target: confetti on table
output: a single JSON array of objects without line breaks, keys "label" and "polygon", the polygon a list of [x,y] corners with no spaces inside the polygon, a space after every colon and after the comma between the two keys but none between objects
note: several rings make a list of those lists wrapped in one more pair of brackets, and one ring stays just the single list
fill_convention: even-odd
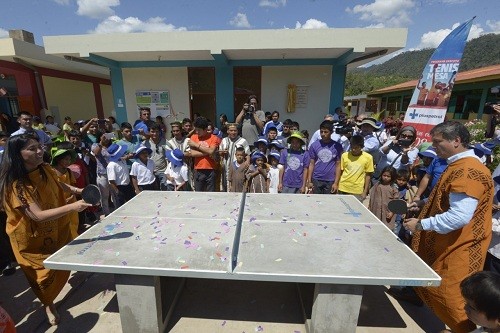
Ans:
[{"label": "confetti on table", "polygon": [[184,266],[179,267],[182,269],[187,269],[190,267],[188,265],[184,265]]},{"label": "confetti on table", "polygon": [[122,264],[126,266],[129,264],[125,261],[122,261]]},{"label": "confetti on table", "polygon": [[238,263],[238,267],[240,267],[241,268],[243,264],[242,260],[241,262]]},{"label": "confetti on table", "polygon": [[256,236],[257,235],[252,235],[251,238],[255,238]]},{"label": "confetti on table", "polygon": [[298,242],[296,239],[292,238],[292,239],[294,242]]},{"label": "confetti on table", "polygon": [[353,228],[353,231],[358,232],[361,230],[359,229]]},{"label": "confetti on table", "polygon": [[274,261],[278,262],[283,261],[281,260],[283,259],[279,258]]},{"label": "confetti on table", "polygon": [[120,252],[116,252],[116,254],[114,255],[119,256]]},{"label": "confetti on table", "polygon": [[344,228],[345,232],[349,232],[349,230],[345,229]]},{"label": "confetti on table", "polygon": [[371,229],[371,226],[369,225],[365,225],[366,228]]},{"label": "confetti on table", "polygon": [[386,252],[390,252],[390,250],[388,248],[384,247],[384,249]]},{"label": "confetti on table", "polygon": [[221,325],[221,326],[225,326],[226,325],[226,321],[224,320]]},{"label": "confetti on table", "polygon": [[255,329],[256,332],[260,332],[264,331],[264,328],[263,327],[259,325],[259,327],[258,325]]},{"label": "confetti on table", "polygon": [[265,248],[264,247],[264,244],[260,244],[261,249]]},{"label": "confetti on table", "polygon": [[335,240],[339,241],[340,240],[342,239],[340,238],[335,238]]},{"label": "confetti on table", "polygon": [[256,220],[256,217],[251,217],[249,220],[249,222],[252,222]]}]

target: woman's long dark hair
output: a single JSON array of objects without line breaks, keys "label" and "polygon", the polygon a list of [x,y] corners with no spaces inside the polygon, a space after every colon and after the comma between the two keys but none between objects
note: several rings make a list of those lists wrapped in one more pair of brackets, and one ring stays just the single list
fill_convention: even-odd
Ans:
[{"label": "woman's long dark hair", "polygon": [[[33,140],[38,141],[34,135],[28,133],[10,137],[7,142],[0,167],[0,197],[6,202],[10,200],[10,197],[13,192],[13,184],[17,181],[18,194],[24,197],[19,198],[23,204],[26,204],[26,200],[23,195],[25,187],[31,184],[25,164],[20,151],[24,148]],[[43,179],[47,179],[45,172],[40,168],[40,172]]]}]

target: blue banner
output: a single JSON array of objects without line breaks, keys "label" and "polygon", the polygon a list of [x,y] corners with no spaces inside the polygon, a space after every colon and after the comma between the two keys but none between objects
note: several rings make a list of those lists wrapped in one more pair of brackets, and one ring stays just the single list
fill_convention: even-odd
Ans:
[{"label": "blue banner", "polygon": [[405,115],[404,124],[414,126],[417,130],[418,143],[429,141],[430,137],[429,132],[436,125],[444,121],[455,79],[461,60],[469,32],[474,18],[462,24],[453,30],[441,43],[434,52],[426,65],[414,91]]}]

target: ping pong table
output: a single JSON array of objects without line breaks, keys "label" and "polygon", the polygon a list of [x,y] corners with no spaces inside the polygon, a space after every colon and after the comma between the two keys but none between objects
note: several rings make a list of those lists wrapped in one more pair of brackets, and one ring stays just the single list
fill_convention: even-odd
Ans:
[{"label": "ping pong table", "polygon": [[352,195],[307,195],[171,192],[144,191],[43,262],[49,268],[114,274],[123,332],[163,332],[182,289],[183,278],[198,278],[307,283],[315,283],[311,318],[306,323],[310,332],[355,332],[364,285],[435,286],[440,284],[440,277],[406,246]]}]

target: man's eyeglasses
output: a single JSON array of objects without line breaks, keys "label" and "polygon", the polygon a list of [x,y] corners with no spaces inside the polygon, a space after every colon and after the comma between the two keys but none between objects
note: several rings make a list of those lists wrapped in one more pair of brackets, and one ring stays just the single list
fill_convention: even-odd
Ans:
[{"label": "man's eyeglasses", "polygon": [[412,139],[413,137],[413,135],[409,134],[410,135],[406,134],[402,134],[401,133],[400,138]]}]

